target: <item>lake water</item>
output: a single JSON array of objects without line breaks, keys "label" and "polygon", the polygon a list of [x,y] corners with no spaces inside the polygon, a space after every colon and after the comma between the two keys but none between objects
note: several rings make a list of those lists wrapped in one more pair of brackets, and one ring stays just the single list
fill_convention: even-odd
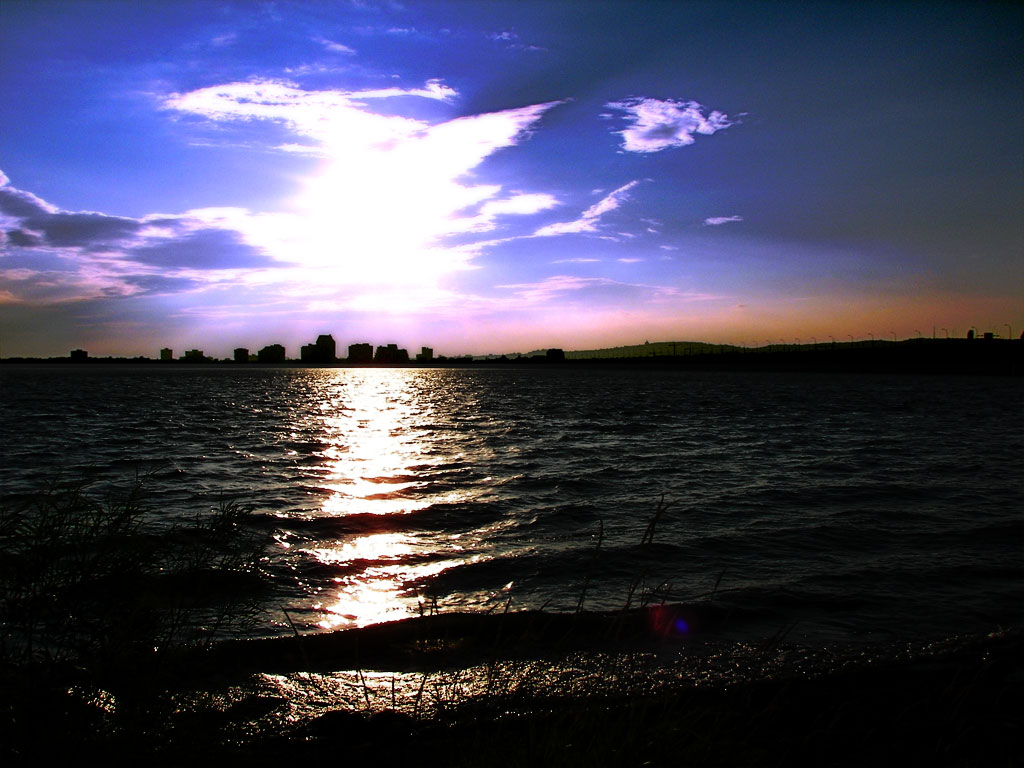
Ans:
[{"label": "lake water", "polygon": [[611,609],[648,600],[696,601],[712,596],[730,615],[720,632],[737,637],[765,637],[783,629],[804,640],[928,638],[1020,625],[1024,612],[1024,390],[1021,379],[583,369],[560,367],[453,369],[318,369],[209,366],[7,366],[0,368],[1,489],[8,496],[44,486],[60,473],[118,483],[142,471],[154,516],[170,519],[210,509],[223,497],[254,505],[253,523],[273,536],[265,567],[269,586],[264,634],[290,632],[282,608],[299,627],[328,629],[370,624],[415,614],[424,604],[444,611],[536,608],[569,611]]}]

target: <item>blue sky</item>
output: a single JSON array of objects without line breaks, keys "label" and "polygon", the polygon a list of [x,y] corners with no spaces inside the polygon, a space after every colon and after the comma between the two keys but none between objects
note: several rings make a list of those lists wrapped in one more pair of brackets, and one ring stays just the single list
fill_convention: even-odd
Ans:
[{"label": "blue sky", "polygon": [[5,2],[0,19],[0,355],[62,355],[79,346],[94,354],[155,355],[163,345],[226,357],[234,347],[283,343],[291,353],[326,331],[339,341],[430,345],[443,354],[527,351],[552,346],[576,349],[670,339],[746,343],[966,333],[968,327],[1018,335],[1024,326],[1024,89],[1021,6],[1014,4],[860,4],[627,2]]}]

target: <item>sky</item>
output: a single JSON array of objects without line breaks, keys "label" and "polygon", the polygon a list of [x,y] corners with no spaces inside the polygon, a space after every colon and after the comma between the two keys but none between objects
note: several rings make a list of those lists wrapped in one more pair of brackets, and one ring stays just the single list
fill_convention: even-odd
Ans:
[{"label": "sky", "polygon": [[501,354],[547,348],[584,349],[666,340],[745,344],[964,335],[969,328],[1016,336],[1024,329],[1024,8],[1020,4],[522,1],[146,2],[4,0],[0,7],[0,356],[63,356],[76,347],[95,355],[156,356],[163,346],[228,358],[232,349],[281,343],[292,357],[321,333],[332,333],[341,350],[356,342],[434,348],[437,354]]}]

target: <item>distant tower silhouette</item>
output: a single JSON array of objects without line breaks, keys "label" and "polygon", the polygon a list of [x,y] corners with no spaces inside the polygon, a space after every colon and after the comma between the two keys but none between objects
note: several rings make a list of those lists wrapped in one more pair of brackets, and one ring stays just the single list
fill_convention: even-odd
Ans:
[{"label": "distant tower silhouette", "polygon": [[318,336],[315,345],[321,362],[328,362],[333,363],[336,358],[336,343],[331,334],[323,334]]},{"label": "distant tower silhouette", "polygon": [[319,336],[314,344],[302,345],[300,352],[300,357],[303,362],[314,364],[325,364],[334,363],[336,359],[336,344],[333,338],[330,334],[323,334]]},{"label": "distant tower silhouette", "polygon": [[249,350],[246,348],[235,348],[233,351],[233,356],[234,362],[239,363],[247,363],[249,359]]}]

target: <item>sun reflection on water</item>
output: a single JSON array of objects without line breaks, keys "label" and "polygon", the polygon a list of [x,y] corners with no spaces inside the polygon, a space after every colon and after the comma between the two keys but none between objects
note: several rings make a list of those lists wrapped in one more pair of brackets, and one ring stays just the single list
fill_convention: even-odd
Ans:
[{"label": "sun reflection on water", "polygon": [[[459,501],[463,495],[452,490],[433,491],[430,473],[449,457],[432,449],[431,404],[424,395],[428,382],[416,379],[431,374],[427,371],[369,369],[332,371],[320,408],[324,448],[319,455],[317,485],[322,495],[318,517],[343,517],[353,515],[406,516],[438,504]],[[318,626],[327,629],[361,626],[412,616],[419,608],[415,586],[451,567],[477,559],[441,535],[387,531],[317,542],[302,551],[339,574],[319,591],[319,601],[312,606],[322,616]],[[386,520],[375,528],[388,527]]]},{"label": "sun reflection on water", "polygon": [[324,451],[325,465],[324,489],[331,491],[321,507],[327,514],[389,514],[415,511],[431,504],[427,498],[417,499],[410,496],[408,491],[425,486],[417,476],[425,462],[417,438],[417,431],[429,416],[429,404],[415,401],[416,392],[409,387],[408,372],[373,370],[340,372],[344,377],[333,389],[337,394],[321,406],[325,435],[330,446]]}]

